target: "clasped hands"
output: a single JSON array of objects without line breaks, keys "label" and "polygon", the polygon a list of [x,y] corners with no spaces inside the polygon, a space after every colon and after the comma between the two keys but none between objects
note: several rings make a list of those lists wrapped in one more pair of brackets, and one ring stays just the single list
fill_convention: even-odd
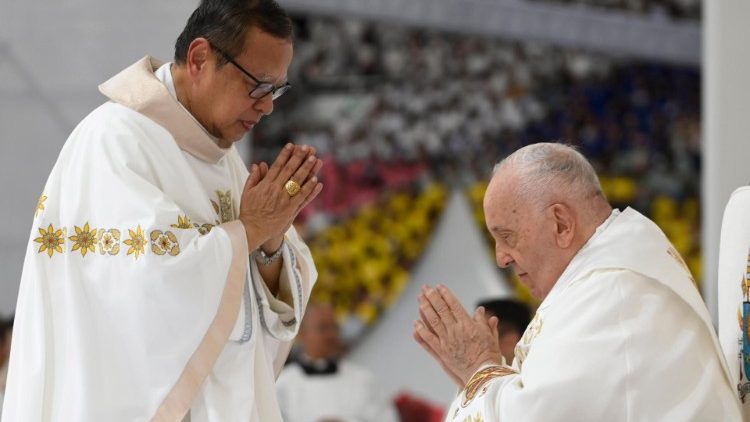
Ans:
[{"label": "clasped hands", "polygon": [[[249,250],[254,250],[261,246],[265,252],[272,252],[280,247],[284,235],[300,211],[319,194],[323,186],[318,180],[317,175],[323,163],[317,158],[315,149],[306,145],[298,146],[290,143],[285,146],[270,167],[264,162],[251,165],[250,174],[243,189],[240,204],[239,220],[243,223],[246,232]],[[301,188],[293,195],[284,187],[291,179]]]},{"label": "clasped hands", "polygon": [[444,286],[438,284],[438,287],[422,286],[422,291],[418,297],[420,317],[414,324],[414,339],[440,364],[443,369],[459,387],[463,388],[475,372],[484,364],[501,364],[501,356],[497,329],[498,321],[497,317],[486,318],[484,308],[479,307],[473,316],[469,315],[452,292]]}]

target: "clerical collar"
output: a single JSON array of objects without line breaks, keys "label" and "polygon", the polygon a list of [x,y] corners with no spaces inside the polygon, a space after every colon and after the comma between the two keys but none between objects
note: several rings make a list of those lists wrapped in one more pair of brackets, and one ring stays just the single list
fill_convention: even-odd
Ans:
[{"label": "clerical collar", "polygon": [[329,375],[333,375],[337,373],[338,369],[338,362],[333,359],[312,359],[304,355],[300,355],[297,360],[297,362],[307,376]]}]

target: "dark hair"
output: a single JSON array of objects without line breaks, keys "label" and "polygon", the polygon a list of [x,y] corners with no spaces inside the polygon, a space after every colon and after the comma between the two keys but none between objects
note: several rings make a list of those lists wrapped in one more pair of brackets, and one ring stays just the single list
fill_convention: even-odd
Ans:
[{"label": "dark hair", "polygon": [[501,334],[510,330],[514,330],[518,332],[519,336],[522,335],[531,320],[531,310],[529,306],[521,302],[511,299],[494,299],[481,301],[476,306],[483,306],[487,314],[497,316],[500,321],[498,328]]},{"label": "dark hair", "polygon": [[[255,27],[268,34],[278,38],[292,40],[292,22],[284,9],[274,0],[202,0],[200,4],[190,17],[185,27],[175,43],[175,52],[174,59],[176,63],[182,64],[186,62],[188,49],[191,42],[197,38],[203,37],[232,57],[240,55],[244,47],[246,35],[250,27]],[[223,55],[218,55],[218,62],[221,66],[227,62]]]},{"label": "dark hair", "polygon": [[13,327],[14,321],[14,315],[11,315],[8,319],[4,319],[0,318],[0,341],[2,341],[7,333],[11,331]]}]

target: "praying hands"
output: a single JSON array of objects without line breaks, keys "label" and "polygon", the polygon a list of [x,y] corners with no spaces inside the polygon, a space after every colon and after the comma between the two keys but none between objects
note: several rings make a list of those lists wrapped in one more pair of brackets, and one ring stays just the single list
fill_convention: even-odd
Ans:
[{"label": "praying hands", "polygon": [[479,307],[473,316],[469,315],[449,289],[441,285],[437,287],[423,286],[421,294],[418,296],[420,319],[415,322],[414,338],[441,366],[446,372],[462,389],[474,373],[484,364],[498,364],[502,362],[497,331],[498,318],[494,317],[487,319],[483,308]]}]

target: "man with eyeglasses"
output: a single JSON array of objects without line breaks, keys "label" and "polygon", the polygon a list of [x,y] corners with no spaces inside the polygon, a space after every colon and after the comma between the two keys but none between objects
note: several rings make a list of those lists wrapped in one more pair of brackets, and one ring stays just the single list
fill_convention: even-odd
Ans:
[{"label": "man with eyeglasses", "polygon": [[291,225],[296,216],[323,188],[316,176],[322,164],[312,147],[287,144],[272,165],[254,164],[248,172],[233,144],[273,110],[274,101],[291,87],[285,78],[293,55],[291,21],[274,0],[203,0],[176,41],[174,63],[163,64],[147,56],[100,86],[100,91],[111,100],[85,118],[69,137],[38,201],[21,282],[3,421],[281,421],[273,383],[287,356],[317,274],[309,251]]}]

